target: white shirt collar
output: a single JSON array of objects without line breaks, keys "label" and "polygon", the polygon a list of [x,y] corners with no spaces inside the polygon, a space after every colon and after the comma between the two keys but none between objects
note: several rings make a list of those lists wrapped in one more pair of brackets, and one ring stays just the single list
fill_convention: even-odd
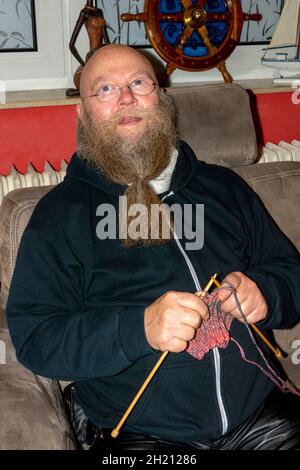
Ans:
[{"label": "white shirt collar", "polygon": [[154,179],[149,181],[149,184],[153,190],[156,194],[160,194],[169,190],[171,180],[178,156],[178,149],[174,148],[168,165],[167,166],[162,172],[159,176]]}]

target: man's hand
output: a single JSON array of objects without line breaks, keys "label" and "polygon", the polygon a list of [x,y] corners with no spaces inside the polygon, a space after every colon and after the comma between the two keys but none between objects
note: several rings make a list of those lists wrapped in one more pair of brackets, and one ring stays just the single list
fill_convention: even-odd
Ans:
[{"label": "man's hand", "polygon": [[189,340],[192,340],[203,319],[207,318],[209,314],[208,309],[204,302],[194,294],[183,292],[176,292],[170,291],[159,298],[145,309],[145,332],[148,342],[153,349],[164,351],[179,352],[183,351],[187,348]]},{"label": "man's hand", "polygon": [[[236,289],[237,297],[240,303],[243,312],[249,324],[263,320],[267,316],[268,307],[265,299],[256,283],[242,273],[240,272],[232,272],[225,277],[222,283],[224,287],[227,283],[232,285]],[[219,291],[218,297],[222,302],[222,309],[223,311],[232,315],[241,321],[243,321],[240,313],[237,307],[234,297],[230,291],[226,289]]]}]

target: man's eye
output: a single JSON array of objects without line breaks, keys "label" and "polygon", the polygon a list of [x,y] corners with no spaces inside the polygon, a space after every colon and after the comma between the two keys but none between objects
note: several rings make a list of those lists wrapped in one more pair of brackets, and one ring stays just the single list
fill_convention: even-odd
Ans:
[{"label": "man's eye", "polygon": [[101,86],[98,91],[98,93],[102,94],[106,94],[110,93],[113,89],[114,88],[110,85],[108,84],[104,84],[106,85]]},{"label": "man's eye", "polygon": [[143,86],[145,83],[146,82],[142,79],[138,79],[134,80],[131,84],[132,89],[133,88]]}]

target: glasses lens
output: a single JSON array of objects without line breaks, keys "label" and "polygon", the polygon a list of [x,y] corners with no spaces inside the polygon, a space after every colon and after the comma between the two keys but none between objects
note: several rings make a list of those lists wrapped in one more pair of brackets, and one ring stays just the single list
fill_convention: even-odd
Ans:
[{"label": "glasses lens", "polygon": [[130,85],[130,87],[133,93],[139,95],[147,95],[151,93],[154,89],[156,85],[152,80],[142,79],[135,79]]},{"label": "glasses lens", "polygon": [[101,86],[97,93],[97,97],[99,101],[105,101],[103,102],[113,99],[119,95],[119,88],[115,86],[108,84],[104,84],[106,85]]},{"label": "glasses lens", "polygon": [[[156,85],[151,79],[137,79],[128,85],[126,86],[130,88],[131,92],[137,95],[146,95],[151,94],[154,89]],[[121,91],[123,87],[120,87],[108,84],[104,84],[106,85],[101,86],[95,95],[99,101],[104,102],[116,99],[120,96]]]}]

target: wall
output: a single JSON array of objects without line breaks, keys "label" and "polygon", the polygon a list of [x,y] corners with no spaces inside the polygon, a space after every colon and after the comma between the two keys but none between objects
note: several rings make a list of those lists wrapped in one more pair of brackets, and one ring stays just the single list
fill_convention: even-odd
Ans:
[{"label": "wall", "polygon": [[54,88],[64,88],[71,85],[72,66],[70,55],[66,53],[70,36],[69,15],[70,0],[36,0],[36,16],[38,52],[6,52],[0,54],[0,80],[5,83],[6,91],[15,90],[43,89]]},{"label": "wall", "polygon": [[282,140],[289,142],[294,139],[300,140],[300,103],[297,103],[293,97],[294,92],[261,94],[254,95],[254,94],[250,92],[252,111],[256,129],[258,142],[264,144],[268,142],[278,143]]},{"label": "wall", "polygon": [[26,173],[28,163],[32,163],[36,169],[42,173],[45,161],[49,161],[56,170],[60,169],[61,160],[64,159],[68,162],[75,149],[76,135],[76,112],[74,106],[52,106],[50,107],[23,108],[13,109],[5,109],[0,111],[1,120],[0,133],[0,174],[8,175],[11,165],[14,163],[17,169],[22,173]]},{"label": "wall", "polygon": [[[38,52],[0,53],[0,81],[4,81],[7,91],[14,90],[22,90],[60,88],[67,88],[73,85],[73,74],[79,64],[72,56],[69,50],[68,44],[81,9],[85,4],[85,0],[36,0],[36,10],[38,45]],[[227,62],[228,69],[235,80],[239,80],[255,78],[271,78],[277,74],[273,69],[261,65],[260,60],[263,54],[264,45],[238,46],[230,57]],[[172,83],[199,82],[210,80],[222,80],[220,73],[215,69],[210,71],[193,73],[177,70],[172,74]],[[84,58],[88,48],[88,38],[84,27],[81,32],[76,45],[80,53]],[[149,48],[150,53],[160,60],[153,50]]]}]

